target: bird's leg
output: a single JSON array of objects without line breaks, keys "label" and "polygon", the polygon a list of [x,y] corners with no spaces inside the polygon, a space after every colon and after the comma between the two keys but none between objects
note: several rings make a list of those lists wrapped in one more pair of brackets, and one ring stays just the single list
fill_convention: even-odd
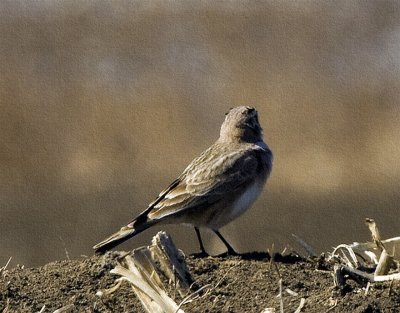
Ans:
[{"label": "bird's leg", "polygon": [[227,254],[230,255],[234,256],[235,255],[239,255],[239,253],[237,253],[227,241],[221,234],[219,231],[215,230],[213,230],[214,232],[220,239],[225,245],[227,249]]},{"label": "bird's leg", "polygon": [[202,256],[208,256],[208,254],[205,250],[202,240],[199,228],[198,227],[194,227],[198,240],[200,248],[200,252],[201,251],[199,255]]}]

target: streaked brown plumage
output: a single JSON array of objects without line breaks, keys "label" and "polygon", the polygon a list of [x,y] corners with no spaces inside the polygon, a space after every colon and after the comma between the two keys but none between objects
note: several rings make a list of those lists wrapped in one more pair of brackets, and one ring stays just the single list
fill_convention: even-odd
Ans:
[{"label": "streaked brown plumage", "polygon": [[151,203],[146,210],[116,233],[93,247],[98,252],[105,252],[155,224],[180,223],[194,225],[199,241],[201,252],[205,252],[198,227],[211,228],[225,244],[230,254],[236,254],[234,250],[218,231],[223,226],[230,222],[244,212],[257,198],[270,173],[272,166],[272,153],[268,147],[263,141],[262,130],[258,120],[257,111],[252,107],[242,106],[230,110],[227,114],[224,122],[221,127],[220,137],[213,145],[192,161],[182,174]]}]

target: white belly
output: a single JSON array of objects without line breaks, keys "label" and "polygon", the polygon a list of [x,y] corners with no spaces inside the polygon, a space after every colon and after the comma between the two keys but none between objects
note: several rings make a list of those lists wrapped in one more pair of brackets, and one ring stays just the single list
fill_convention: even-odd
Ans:
[{"label": "white belly", "polygon": [[264,184],[260,182],[255,182],[254,184],[249,186],[246,190],[237,200],[233,205],[231,210],[231,214],[232,220],[234,219],[243,213],[253,204],[260,194],[262,190]]},{"label": "white belly", "polygon": [[237,198],[235,202],[227,207],[220,207],[219,210],[220,210],[218,215],[217,213],[207,226],[213,229],[218,229],[234,220],[248,209],[253,204],[260,194],[265,182],[259,181],[251,185]]}]

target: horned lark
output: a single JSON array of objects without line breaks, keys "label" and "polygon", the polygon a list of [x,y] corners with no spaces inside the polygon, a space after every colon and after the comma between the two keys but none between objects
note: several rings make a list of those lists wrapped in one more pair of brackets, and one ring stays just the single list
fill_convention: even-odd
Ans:
[{"label": "horned lark", "polygon": [[206,254],[201,238],[199,228],[209,228],[219,237],[226,246],[228,254],[237,254],[231,246],[220,233],[219,229],[236,218],[252,205],[261,192],[272,168],[272,153],[263,140],[262,128],[259,123],[257,111],[253,107],[241,106],[231,109],[227,114],[221,128],[219,139],[198,157],[192,161],[179,177],[154,200],[148,207],[132,221],[117,232],[93,247],[98,252],[105,252],[150,227],[156,224],[182,223],[194,226],[199,243],[201,252]]}]

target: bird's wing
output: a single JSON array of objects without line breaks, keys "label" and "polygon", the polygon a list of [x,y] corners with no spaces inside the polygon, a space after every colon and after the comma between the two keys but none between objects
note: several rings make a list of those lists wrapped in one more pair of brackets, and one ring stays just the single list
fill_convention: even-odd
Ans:
[{"label": "bird's wing", "polygon": [[227,192],[233,192],[253,181],[255,175],[259,168],[258,148],[226,151],[222,155],[211,151],[206,151],[191,163],[180,177],[155,200],[149,207],[146,216],[152,220],[158,220],[185,210],[195,208],[201,205],[214,203],[222,199]]}]

